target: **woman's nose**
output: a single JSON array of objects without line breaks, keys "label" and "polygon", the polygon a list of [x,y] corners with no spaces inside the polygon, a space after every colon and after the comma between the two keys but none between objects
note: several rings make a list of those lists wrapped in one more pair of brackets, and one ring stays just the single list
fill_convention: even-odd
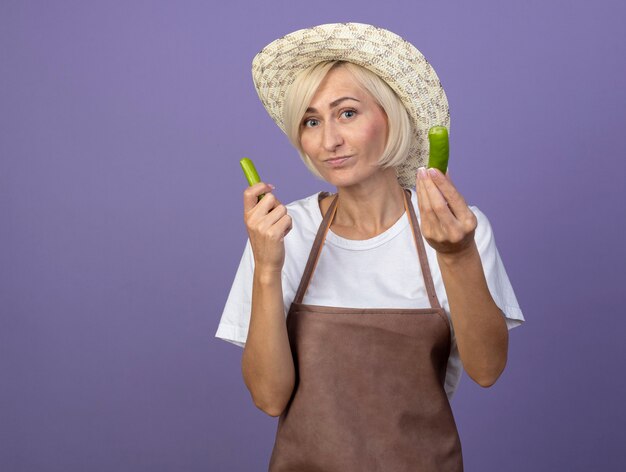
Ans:
[{"label": "woman's nose", "polygon": [[336,150],[336,148],[343,144],[343,139],[340,133],[335,124],[327,122],[323,128],[323,137],[322,135],[323,145],[324,149],[330,152]]}]

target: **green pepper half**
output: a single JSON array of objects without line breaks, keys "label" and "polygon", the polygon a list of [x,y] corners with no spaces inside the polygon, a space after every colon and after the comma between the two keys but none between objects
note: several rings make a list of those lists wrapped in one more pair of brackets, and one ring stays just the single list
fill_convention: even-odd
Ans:
[{"label": "green pepper half", "polygon": [[[257,183],[261,182],[260,178],[256,169],[252,161],[248,158],[241,158],[240,163],[241,167],[248,182],[249,186],[251,186]],[[259,201],[265,194],[261,194],[258,198]]]},{"label": "green pepper half", "polygon": [[445,175],[447,170],[449,155],[449,141],[447,128],[443,126],[434,126],[430,128],[428,135],[429,143],[429,157],[428,166],[429,168],[433,167],[438,169]]}]

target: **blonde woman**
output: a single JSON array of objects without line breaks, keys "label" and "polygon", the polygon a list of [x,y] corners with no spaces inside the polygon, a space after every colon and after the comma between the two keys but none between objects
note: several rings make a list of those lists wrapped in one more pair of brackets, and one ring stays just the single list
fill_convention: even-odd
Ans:
[{"label": "blonde woman", "polygon": [[270,43],[253,60],[254,83],[266,110],[288,137],[313,175],[336,187],[336,194],[321,192],[283,206],[270,184],[261,182],[243,191],[244,217],[249,236],[216,336],[244,347],[241,370],[256,407],[279,419],[269,471],[462,471],[461,443],[449,403],[463,368],[477,384],[488,388],[499,378],[507,362],[508,329],[520,325],[524,319],[498,253],[488,219],[476,206],[469,207],[448,176],[426,167],[428,154],[427,131],[433,125],[450,126],[446,95],[432,67],[415,47],[390,31],[367,25],[351,23],[324,25],[298,31]]}]

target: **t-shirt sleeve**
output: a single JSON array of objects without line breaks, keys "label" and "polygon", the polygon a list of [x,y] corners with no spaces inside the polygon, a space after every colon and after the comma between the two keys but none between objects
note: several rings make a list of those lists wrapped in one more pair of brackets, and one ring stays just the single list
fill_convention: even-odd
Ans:
[{"label": "t-shirt sleeve", "polygon": [[[284,237],[285,251],[285,258],[281,273],[281,285],[283,301],[283,314],[286,318],[300,282],[313,240],[317,230],[318,224],[315,216],[319,218],[318,193],[311,196],[286,205],[289,214],[293,219],[292,230]],[[252,304],[252,294],[255,264],[252,246],[248,238],[216,332],[215,337],[244,348],[248,336]]]},{"label": "t-shirt sleeve", "polygon": [[251,302],[254,268],[254,259],[250,241],[248,239],[228,297],[221,317],[215,337],[219,338],[237,345],[244,348],[247,337],[251,311]]},{"label": "t-shirt sleeve", "polygon": [[488,287],[494,301],[504,314],[506,323],[509,330],[522,324],[525,320],[497,248],[492,228],[488,219],[476,206],[469,206],[477,218],[477,227],[475,233],[475,240],[480,256]]}]

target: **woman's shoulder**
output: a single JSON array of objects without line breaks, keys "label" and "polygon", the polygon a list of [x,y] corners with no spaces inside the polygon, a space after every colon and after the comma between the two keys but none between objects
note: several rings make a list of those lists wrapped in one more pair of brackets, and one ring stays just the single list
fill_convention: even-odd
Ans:
[{"label": "woman's shoulder", "polygon": [[285,278],[291,280],[292,288],[297,286],[298,277],[301,276],[305,264],[316,235],[322,220],[319,204],[319,197],[324,192],[317,192],[304,198],[293,201],[285,205],[288,214],[292,220],[292,228],[284,239],[286,254],[284,268]]},{"label": "woman's shoulder", "polygon": [[322,220],[322,216],[319,201],[329,194],[326,192],[320,191],[308,196],[291,202],[285,205],[289,216],[292,218],[292,230],[285,239],[286,243],[295,236],[299,239],[309,239],[314,236]]},{"label": "woman's shoulder", "polygon": [[309,218],[313,220],[321,220],[320,203],[321,200],[330,195],[328,192],[320,191],[308,196],[291,202],[285,205],[290,215],[295,216]]}]

